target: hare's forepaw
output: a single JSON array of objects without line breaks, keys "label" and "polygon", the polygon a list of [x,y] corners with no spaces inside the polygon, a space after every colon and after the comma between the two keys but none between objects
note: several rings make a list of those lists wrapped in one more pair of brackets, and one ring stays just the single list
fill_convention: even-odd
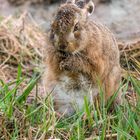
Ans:
[{"label": "hare's forepaw", "polygon": [[63,70],[70,71],[72,67],[71,63],[68,61],[66,60],[68,59],[61,61],[60,64],[60,70]]}]

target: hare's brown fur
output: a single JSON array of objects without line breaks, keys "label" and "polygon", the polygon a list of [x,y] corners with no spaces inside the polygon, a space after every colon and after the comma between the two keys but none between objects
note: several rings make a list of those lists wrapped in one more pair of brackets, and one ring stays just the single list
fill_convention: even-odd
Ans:
[{"label": "hare's brown fur", "polygon": [[[61,79],[64,74],[71,81],[64,87],[67,88],[71,85],[73,85],[72,88],[74,88],[79,84],[81,79],[79,77],[83,76],[86,80],[88,85],[91,85],[86,87],[87,88],[91,87],[92,93],[97,92],[98,80],[100,81],[102,86],[105,91],[105,101],[107,101],[119,88],[121,76],[120,69],[119,59],[120,59],[118,47],[115,39],[112,33],[104,26],[94,21],[88,17],[88,6],[89,2],[84,4],[79,8],[79,4],[69,3],[63,4],[59,9],[57,13],[56,17],[52,24],[50,36],[50,44],[47,50],[47,57],[46,61],[47,69],[45,80],[47,89],[49,90],[53,88],[58,84],[61,83]],[[59,105],[58,106],[57,110],[59,110]],[[61,94],[59,92],[59,97]]]}]

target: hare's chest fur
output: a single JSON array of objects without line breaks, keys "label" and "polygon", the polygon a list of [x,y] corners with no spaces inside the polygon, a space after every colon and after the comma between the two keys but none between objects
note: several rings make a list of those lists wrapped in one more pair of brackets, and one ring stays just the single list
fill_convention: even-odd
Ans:
[{"label": "hare's chest fur", "polygon": [[[96,87],[93,87],[93,85],[91,85],[89,80],[85,77],[83,75],[79,75],[77,81],[78,79],[78,83],[65,74],[61,75],[59,80],[57,84],[56,83],[54,88],[53,95],[55,101],[55,105],[58,107],[57,109],[59,113],[65,112],[69,117],[69,114],[73,114],[75,110],[81,110],[84,106],[84,100],[85,96],[89,101],[92,101],[93,97],[97,95],[98,91]],[[62,105],[63,103],[63,107]]]}]

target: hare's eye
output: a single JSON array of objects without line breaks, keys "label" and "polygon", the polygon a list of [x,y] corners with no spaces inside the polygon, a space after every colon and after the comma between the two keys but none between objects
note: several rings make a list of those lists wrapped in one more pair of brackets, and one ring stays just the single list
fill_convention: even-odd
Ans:
[{"label": "hare's eye", "polygon": [[79,29],[79,23],[76,23],[74,28],[74,32],[78,31]]},{"label": "hare's eye", "polygon": [[50,40],[53,40],[55,35],[54,36],[54,31],[52,29],[50,32]]}]

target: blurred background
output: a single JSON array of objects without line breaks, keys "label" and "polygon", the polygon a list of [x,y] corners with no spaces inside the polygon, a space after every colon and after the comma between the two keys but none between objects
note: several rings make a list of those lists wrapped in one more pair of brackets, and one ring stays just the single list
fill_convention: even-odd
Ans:
[{"label": "blurred background", "polygon": [[[129,40],[134,39],[140,37],[140,0],[92,0],[95,4],[95,11],[93,15],[93,18],[100,21],[105,24],[113,31],[116,36],[118,40]],[[31,17],[33,17],[34,21],[38,23],[43,29],[47,31],[49,27],[51,21],[59,5],[65,1],[63,0],[0,0],[0,15],[2,16],[19,15],[19,14],[24,12],[25,11],[30,13]]]}]

